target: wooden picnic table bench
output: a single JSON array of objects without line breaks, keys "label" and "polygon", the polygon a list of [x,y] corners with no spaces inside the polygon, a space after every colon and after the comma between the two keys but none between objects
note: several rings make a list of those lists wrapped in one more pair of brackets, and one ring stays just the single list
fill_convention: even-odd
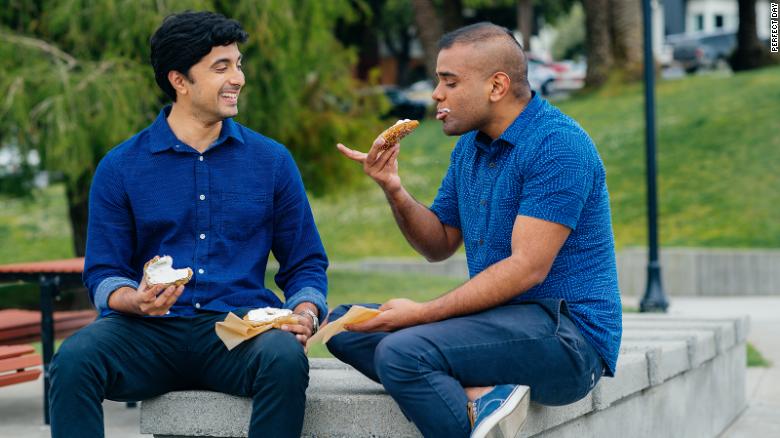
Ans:
[{"label": "wooden picnic table bench", "polygon": [[36,367],[42,364],[40,355],[36,354],[33,347],[26,345],[19,345],[15,346],[0,346],[0,387],[35,380],[42,374],[40,369],[30,367]]},{"label": "wooden picnic table bench", "polygon": [[[54,300],[59,295],[61,287],[71,287],[81,285],[82,281],[81,277],[84,266],[84,258],[75,258],[70,259],[0,265],[0,283],[13,282],[21,282],[38,283],[40,290],[40,336],[43,354],[44,394],[44,423],[49,424],[48,398],[49,384],[49,368],[54,352],[55,325]],[[29,321],[20,328],[21,332],[30,332]],[[78,327],[71,327],[74,331]],[[37,320],[37,315],[32,317]],[[85,326],[89,321],[84,322]],[[82,317],[81,322],[85,321]]]}]

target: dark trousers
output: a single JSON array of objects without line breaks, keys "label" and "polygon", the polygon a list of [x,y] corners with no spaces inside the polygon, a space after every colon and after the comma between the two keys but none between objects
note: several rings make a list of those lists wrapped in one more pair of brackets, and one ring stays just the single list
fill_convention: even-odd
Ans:
[{"label": "dark trousers", "polygon": [[176,390],[203,389],[250,397],[253,401],[249,437],[299,437],[302,429],[305,405],[305,392],[308,385],[308,361],[302,347],[290,333],[277,330],[272,330],[243,343],[229,352],[215,333],[215,322],[223,320],[226,314],[209,313],[191,317],[161,318],[144,318],[119,315],[112,315],[99,319],[67,339],[56,354],[51,367],[52,384],[50,394],[52,437],[104,437],[102,401],[106,399],[118,401],[142,400]]},{"label": "dark trousers", "polygon": [[[581,399],[594,387],[604,370],[601,358],[568,317],[565,304],[560,299],[530,303],[506,305],[478,313],[403,329],[395,332],[366,334],[346,332],[333,337],[327,344],[328,349],[338,358],[354,367],[373,380],[381,383],[398,404],[403,412],[426,437],[467,437],[470,433],[464,388],[510,384],[530,385],[532,400],[549,405],[563,405]],[[350,306],[341,306],[330,314],[329,319],[334,320],[346,312]]]}]

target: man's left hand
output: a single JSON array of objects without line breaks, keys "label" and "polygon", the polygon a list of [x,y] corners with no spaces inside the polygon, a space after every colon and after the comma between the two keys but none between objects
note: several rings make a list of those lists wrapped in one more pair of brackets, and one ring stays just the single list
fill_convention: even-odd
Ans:
[{"label": "man's left hand", "polygon": [[424,304],[407,299],[391,299],[382,305],[379,309],[381,313],[375,317],[367,321],[357,324],[352,324],[347,327],[348,330],[356,332],[389,332],[417,325],[424,322],[423,312]]},{"label": "man's left hand", "polygon": [[296,324],[285,324],[281,326],[281,330],[287,331],[295,335],[296,338],[305,348],[307,340],[313,335],[313,321],[309,316],[299,313],[301,309],[306,307],[308,305],[304,303],[297,307],[294,311],[297,322]]}]

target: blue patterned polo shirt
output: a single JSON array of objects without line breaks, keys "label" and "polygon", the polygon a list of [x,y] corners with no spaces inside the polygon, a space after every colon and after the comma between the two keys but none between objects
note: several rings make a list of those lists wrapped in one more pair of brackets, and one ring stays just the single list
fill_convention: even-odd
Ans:
[{"label": "blue patterned polo shirt", "polygon": [[609,200],[603,163],[589,135],[573,120],[536,94],[528,105],[499,138],[493,141],[485,134],[473,131],[461,136],[452,153],[450,165],[431,209],[443,223],[460,229],[463,235],[470,277],[475,276],[491,265],[511,255],[511,237],[516,215],[529,216],[565,225],[572,231],[556,258],[546,279],[540,284],[515,297],[511,302],[547,299],[565,300],[573,321],[605,361],[608,375],[614,375],[622,331],[622,311],[618,286]]}]

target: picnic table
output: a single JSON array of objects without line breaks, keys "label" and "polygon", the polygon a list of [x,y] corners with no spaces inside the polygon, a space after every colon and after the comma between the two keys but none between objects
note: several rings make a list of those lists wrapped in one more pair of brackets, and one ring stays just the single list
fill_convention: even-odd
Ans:
[{"label": "picnic table", "polygon": [[84,266],[84,258],[74,258],[70,259],[0,265],[0,283],[19,282],[38,283],[40,290],[40,336],[43,356],[44,380],[44,424],[50,424],[48,407],[49,375],[49,368],[54,352],[54,335],[55,331],[54,310],[54,299],[59,296],[61,288],[78,286],[82,284],[81,278]]}]

